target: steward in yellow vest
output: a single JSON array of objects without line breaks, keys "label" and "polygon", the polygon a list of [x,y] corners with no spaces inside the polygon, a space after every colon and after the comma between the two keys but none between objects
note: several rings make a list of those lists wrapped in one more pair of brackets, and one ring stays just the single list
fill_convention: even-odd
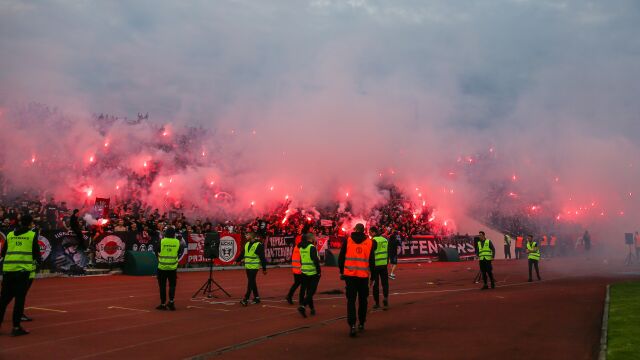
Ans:
[{"label": "steward in yellow vest", "polygon": [[299,306],[298,310],[303,317],[306,317],[306,307],[307,305],[310,309],[311,316],[316,314],[313,301],[313,297],[316,291],[321,275],[321,270],[319,258],[316,246],[315,245],[315,235],[311,233],[308,233],[303,236],[301,242],[296,246],[299,250],[301,262],[302,282],[299,297],[300,306]]},{"label": "steward in yellow vest", "polygon": [[[177,282],[177,270],[180,251],[183,250],[180,242],[176,237],[176,229],[169,227],[164,232],[164,236],[160,241],[158,248],[158,266],[157,277],[159,286],[161,303],[155,308],[159,310],[164,310],[168,309],[172,311],[176,311],[174,300]],[[169,285],[169,302],[167,303],[166,285],[168,281]]]},{"label": "steward in yellow vest", "polygon": [[21,319],[24,312],[24,306],[29,284],[30,273],[35,270],[35,263],[41,263],[40,251],[37,239],[38,235],[36,231],[30,230],[34,227],[33,218],[28,214],[24,214],[20,219],[20,227],[8,234],[6,243],[1,252],[1,256],[3,259],[3,277],[2,288],[0,294],[0,325],[3,321],[6,309],[9,303],[14,300],[12,336],[19,336],[29,334],[29,332],[21,327]]},{"label": "steward in yellow vest", "polygon": [[376,244],[375,257],[375,267],[372,276],[371,281],[373,285],[373,297],[375,302],[374,309],[380,308],[379,299],[379,290],[380,284],[382,284],[383,300],[383,305],[386,310],[389,305],[388,301],[389,291],[389,276],[388,272],[389,254],[389,241],[380,235],[380,231],[375,227],[371,227],[369,230],[370,235]]},{"label": "steward in yellow vest", "polygon": [[260,242],[256,233],[251,232],[246,234],[246,241],[242,252],[236,260],[238,262],[244,260],[244,264],[248,280],[247,285],[247,290],[244,297],[239,303],[243,306],[247,306],[249,298],[252,292],[254,297],[253,304],[260,304],[260,299],[258,291],[256,278],[260,268],[262,267],[264,276],[267,274],[265,253],[263,244]]},{"label": "steward in yellow vest", "polygon": [[484,231],[480,231],[479,234],[478,240],[476,244],[476,253],[479,259],[480,270],[484,284],[481,289],[484,290],[488,289],[487,282],[487,278],[489,278],[491,282],[491,288],[494,289],[495,287],[495,281],[492,270],[492,261],[495,256],[495,249],[491,240],[486,238]]},{"label": "steward in yellow vest", "polygon": [[541,279],[539,272],[540,249],[537,243],[533,239],[532,235],[527,235],[526,251],[528,255],[528,262],[529,276],[528,281],[531,282],[532,280],[532,267],[535,267],[535,269],[538,280],[542,280]]}]

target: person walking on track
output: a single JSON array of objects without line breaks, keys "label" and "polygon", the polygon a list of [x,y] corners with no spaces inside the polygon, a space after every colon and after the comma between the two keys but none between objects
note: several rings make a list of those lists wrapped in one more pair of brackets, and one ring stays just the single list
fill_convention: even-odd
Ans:
[{"label": "person walking on track", "polygon": [[301,266],[300,251],[298,246],[302,239],[302,235],[298,235],[295,239],[291,262],[292,270],[294,281],[285,299],[286,299],[287,303],[291,305],[293,304],[293,296],[297,288],[301,286],[302,282],[302,273]]},{"label": "person walking on track", "polygon": [[528,282],[532,282],[532,267],[535,267],[535,269],[538,280],[541,280],[539,269],[539,261],[541,256],[539,247],[537,243],[533,239],[533,235],[527,235],[526,251],[528,255]]},{"label": "person walking on track", "polygon": [[13,324],[11,335],[16,336],[26,335],[30,333],[21,327],[21,319],[24,313],[24,306],[29,283],[30,274],[35,268],[35,263],[41,263],[41,257],[38,242],[38,233],[32,230],[34,226],[32,215],[26,214],[20,218],[20,226],[15,230],[11,232],[7,235],[5,246],[2,249],[0,257],[4,258],[3,265],[3,277],[2,286],[0,292],[0,326],[4,318],[6,309],[11,301],[15,299],[12,318]]},{"label": "person walking on track", "polygon": [[[160,295],[160,304],[155,308],[158,310],[169,310],[174,311],[176,310],[174,301],[177,282],[177,270],[179,259],[179,255],[181,251],[181,243],[176,237],[176,230],[170,226],[164,232],[164,236],[160,241],[160,245],[158,250],[158,272],[157,277]],[[167,293],[166,289],[167,281],[169,284],[169,300],[167,304]]]},{"label": "person walking on track", "polygon": [[505,234],[504,237],[504,249],[505,259],[511,259],[511,238],[509,234]]},{"label": "person walking on track", "polygon": [[244,247],[243,251],[238,258],[237,262],[244,260],[244,264],[248,281],[246,293],[240,303],[243,306],[247,306],[250,295],[253,293],[253,304],[260,304],[260,299],[257,284],[257,275],[261,267],[264,275],[267,275],[265,254],[263,245],[259,240],[256,233],[251,232],[246,235],[247,240]]},{"label": "person walking on track", "polygon": [[375,302],[374,309],[380,309],[379,294],[379,290],[380,284],[382,284],[383,298],[383,305],[386,310],[389,305],[388,299],[389,293],[389,278],[388,274],[389,252],[389,243],[387,239],[380,235],[378,229],[373,227],[368,231],[376,243],[375,260],[375,268],[371,280],[373,284],[373,297]]},{"label": "person walking on track", "polygon": [[491,240],[486,238],[484,231],[479,231],[479,240],[476,245],[476,254],[479,258],[480,271],[482,275],[482,279],[484,283],[483,287],[480,289],[484,290],[488,289],[487,278],[489,278],[491,282],[491,288],[494,289],[495,287],[495,280],[493,275],[492,266],[492,261],[495,256],[495,249]]},{"label": "person walking on track", "polygon": [[313,301],[313,297],[316,291],[321,275],[321,270],[319,258],[315,244],[315,235],[311,233],[307,233],[302,237],[302,241],[296,246],[298,247],[301,261],[301,287],[299,295],[299,306],[298,310],[303,317],[307,317],[306,312],[306,307],[309,307],[311,316],[316,314],[316,313]]},{"label": "person walking on track", "polygon": [[349,336],[356,337],[356,300],[358,301],[357,314],[357,320],[359,321],[358,330],[364,332],[368,304],[369,278],[373,272],[375,267],[375,258],[376,242],[367,237],[364,231],[365,229],[363,224],[360,223],[355,226],[355,230],[347,240],[342,245],[338,260],[341,277],[346,283],[347,311],[347,321],[350,329]]}]

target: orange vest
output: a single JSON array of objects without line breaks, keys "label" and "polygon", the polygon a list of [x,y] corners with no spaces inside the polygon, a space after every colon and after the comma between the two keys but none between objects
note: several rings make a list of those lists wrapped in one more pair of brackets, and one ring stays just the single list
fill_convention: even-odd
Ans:
[{"label": "orange vest", "polygon": [[544,234],[541,244],[543,246],[547,246],[548,244],[548,237],[545,235]]},{"label": "orange vest", "polygon": [[640,247],[640,236],[636,235],[635,238],[635,242],[637,247]]},{"label": "orange vest", "polygon": [[355,243],[350,236],[347,242],[347,246],[344,267],[344,275],[363,278],[369,277],[370,273],[370,265],[369,261],[372,248],[372,240],[368,238],[359,244]]},{"label": "orange vest", "polygon": [[523,244],[523,237],[520,236],[516,238],[516,247],[518,248],[522,248]]},{"label": "orange vest", "polygon": [[295,242],[292,255],[292,270],[293,274],[302,274],[301,267],[301,257],[299,247],[297,246],[301,241],[301,237],[300,235],[295,238]]},{"label": "orange vest", "polygon": [[551,236],[551,241],[550,245],[553,246],[557,245],[556,244],[557,238],[556,236]]}]

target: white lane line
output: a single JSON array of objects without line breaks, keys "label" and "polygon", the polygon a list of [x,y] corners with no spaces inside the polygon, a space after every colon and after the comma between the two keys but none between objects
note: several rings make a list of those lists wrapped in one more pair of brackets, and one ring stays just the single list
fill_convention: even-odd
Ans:
[{"label": "white lane line", "polygon": [[62,310],[52,309],[37,307],[26,307],[25,310],[33,309],[34,310],[38,310],[54,312],[62,313],[66,313],[69,311]]},{"label": "white lane line", "polygon": [[114,306],[109,306],[108,309],[117,309],[133,311],[144,312],[150,312],[150,310],[138,309],[124,307]]}]

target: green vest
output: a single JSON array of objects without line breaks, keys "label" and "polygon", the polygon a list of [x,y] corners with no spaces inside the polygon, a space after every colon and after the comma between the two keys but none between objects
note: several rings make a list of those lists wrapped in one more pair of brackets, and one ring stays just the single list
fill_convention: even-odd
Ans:
[{"label": "green vest", "polygon": [[160,250],[158,258],[158,270],[176,270],[178,265],[178,254],[180,245],[180,241],[175,238],[162,238],[160,245]]},{"label": "green vest", "polygon": [[317,273],[315,265],[311,257],[311,250],[315,245],[309,244],[304,248],[299,248],[300,252],[301,260],[301,270],[304,275],[311,276],[316,275]]},{"label": "green vest", "polygon": [[376,241],[377,247],[376,245],[375,258],[375,266],[386,266],[388,263],[388,240],[383,237],[379,236],[372,238]]},{"label": "green vest", "polygon": [[3,264],[3,272],[11,272],[26,271],[30,272],[35,269],[34,260],[32,255],[33,243],[35,240],[35,231],[29,231],[16,237],[13,231],[8,234],[6,243],[7,249],[6,255]]},{"label": "green vest", "polygon": [[[529,252],[528,257],[528,259],[535,260],[539,260],[540,258],[540,252],[539,248],[534,252]],[[533,251],[533,249],[537,247],[537,243],[535,242],[527,242],[527,248],[529,251]]]},{"label": "green vest", "polygon": [[256,253],[257,248],[259,244],[257,241],[252,243],[250,242],[245,243],[245,247],[244,260],[245,269],[258,270],[260,267],[260,261],[259,257]]},{"label": "green vest", "polygon": [[482,241],[478,241],[479,256],[480,260],[491,260],[493,259],[493,255],[490,246],[491,240],[487,239],[483,243]]}]

